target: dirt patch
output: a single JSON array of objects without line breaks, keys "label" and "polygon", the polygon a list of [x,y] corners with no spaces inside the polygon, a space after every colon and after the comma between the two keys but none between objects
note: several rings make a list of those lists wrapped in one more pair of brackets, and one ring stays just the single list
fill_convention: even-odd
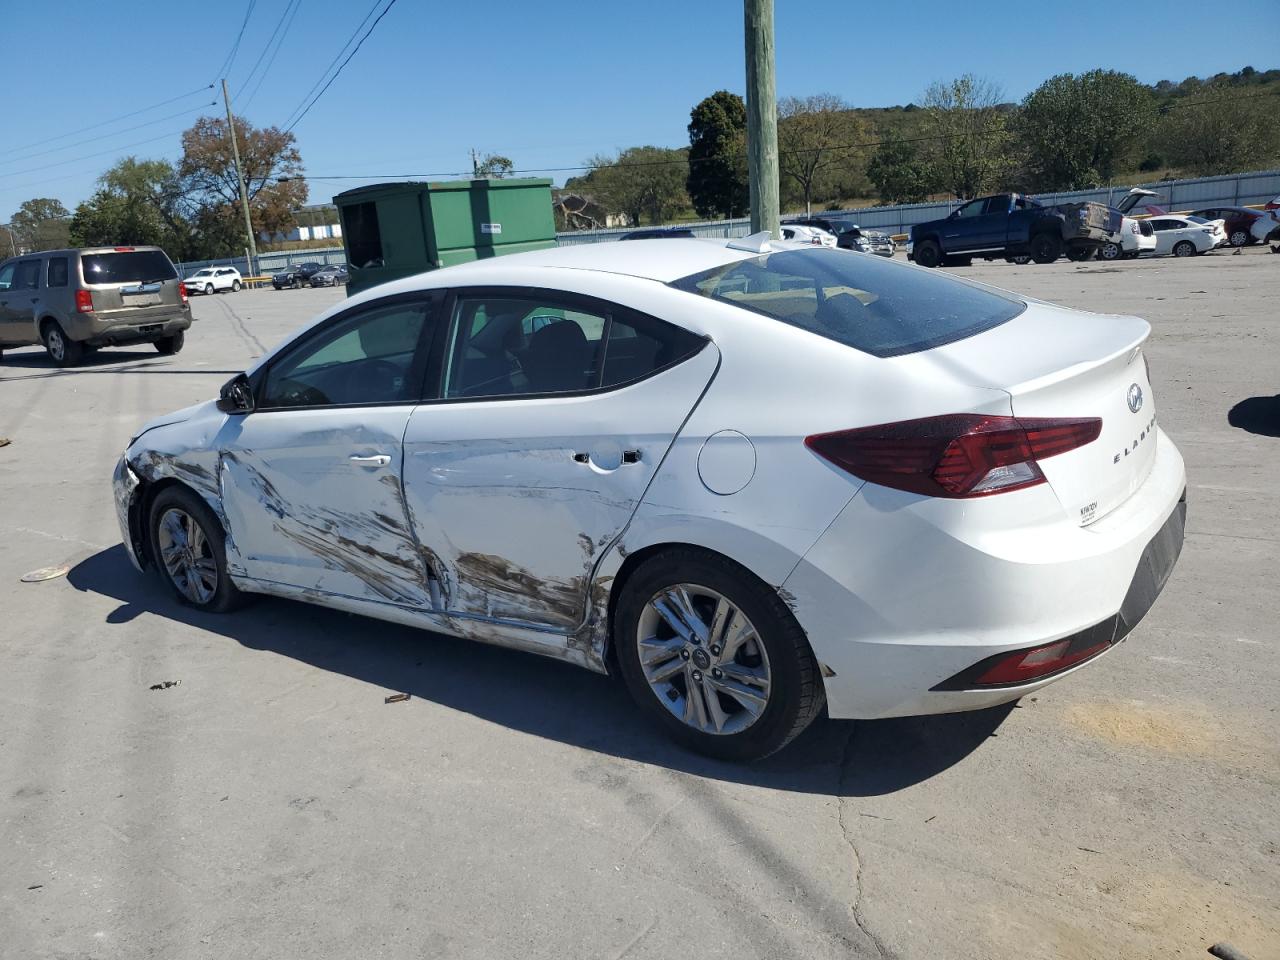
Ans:
[{"label": "dirt patch", "polygon": [[1140,701],[1124,701],[1113,703],[1073,704],[1067,708],[1066,719],[1074,727],[1095,737],[1124,746],[1137,747],[1179,754],[1209,755],[1218,751],[1226,739],[1217,720],[1209,715],[1154,706]]}]

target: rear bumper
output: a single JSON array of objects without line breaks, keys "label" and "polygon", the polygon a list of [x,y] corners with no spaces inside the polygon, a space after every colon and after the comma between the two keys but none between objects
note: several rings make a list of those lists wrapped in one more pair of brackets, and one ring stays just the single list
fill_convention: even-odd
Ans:
[{"label": "rear bumper", "polygon": [[192,321],[189,306],[166,314],[140,317],[116,318],[94,314],[80,314],[71,319],[66,332],[72,340],[81,341],[94,346],[106,346],[140,342],[147,342],[188,329]]},{"label": "rear bumper", "polygon": [[[1130,632],[1164,586],[1181,547],[1185,509],[1185,473],[1182,458],[1170,440],[1158,430],[1156,458],[1146,483],[1122,505],[1085,528],[1072,523],[1045,485],[965,504],[962,522],[954,524],[956,501],[939,502],[866,484],[783,584],[824,672],[830,715],[839,718],[869,718],[951,712],[987,707],[1021,697],[1085,665],[1012,687],[975,689],[953,682],[975,665],[994,656],[1086,633],[1109,638],[1112,646]],[[1009,526],[1010,510],[1038,519]]]}]

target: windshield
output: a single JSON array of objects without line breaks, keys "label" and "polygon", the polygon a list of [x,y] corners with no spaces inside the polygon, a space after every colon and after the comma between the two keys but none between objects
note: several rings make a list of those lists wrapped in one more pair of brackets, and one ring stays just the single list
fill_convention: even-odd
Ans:
[{"label": "windshield", "polygon": [[748,309],[878,357],[901,356],[960,340],[1007,322],[1027,308],[1025,302],[934,273],[854,252],[818,247],[804,250],[784,251],[732,263],[672,282],[674,288]]},{"label": "windshield", "polygon": [[82,254],[81,259],[83,277],[86,284],[101,284],[160,281],[174,279],[176,271],[166,255],[160,250],[139,250],[89,254]]},{"label": "windshield", "polygon": [[192,277],[212,276],[214,272],[210,269],[206,268],[198,271]]}]

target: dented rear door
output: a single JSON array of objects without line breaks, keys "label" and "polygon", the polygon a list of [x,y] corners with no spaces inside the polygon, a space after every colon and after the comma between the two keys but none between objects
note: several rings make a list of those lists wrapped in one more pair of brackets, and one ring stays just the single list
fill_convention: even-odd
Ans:
[{"label": "dented rear door", "polygon": [[[698,340],[680,360],[637,381],[587,394],[447,399],[415,408],[405,435],[405,492],[411,520],[435,581],[435,605],[452,616],[524,624],[568,633],[582,624],[596,561],[624,530],[670,445],[715,374],[720,354],[712,343]],[[525,317],[525,332],[561,321],[562,315],[545,312]],[[520,335],[512,334],[506,345],[518,355]],[[524,371],[532,376],[532,364],[526,359]]]}]

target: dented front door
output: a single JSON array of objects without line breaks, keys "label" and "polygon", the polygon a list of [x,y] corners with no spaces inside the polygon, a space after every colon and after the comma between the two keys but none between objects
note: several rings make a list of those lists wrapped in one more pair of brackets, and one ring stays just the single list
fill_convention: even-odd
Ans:
[{"label": "dented front door", "polygon": [[248,576],[353,598],[420,606],[426,604],[425,571],[406,520],[400,485],[403,456],[401,441],[411,406],[391,406],[336,410],[263,411],[230,421],[239,428],[238,435],[222,451],[223,502],[234,542]]},{"label": "dented front door", "polygon": [[639,383],[588,396],[550,396],[426,404],[414,410],[405,435],[405,492],[410,515],[432,573],[439,581],[439,605],[451,614],[483,620],[515,622],[569,633],[584,621],[587,597],[596,560],[623,531],[674,438],[715,373],[719,354],[709,343],[694,356]]}]

